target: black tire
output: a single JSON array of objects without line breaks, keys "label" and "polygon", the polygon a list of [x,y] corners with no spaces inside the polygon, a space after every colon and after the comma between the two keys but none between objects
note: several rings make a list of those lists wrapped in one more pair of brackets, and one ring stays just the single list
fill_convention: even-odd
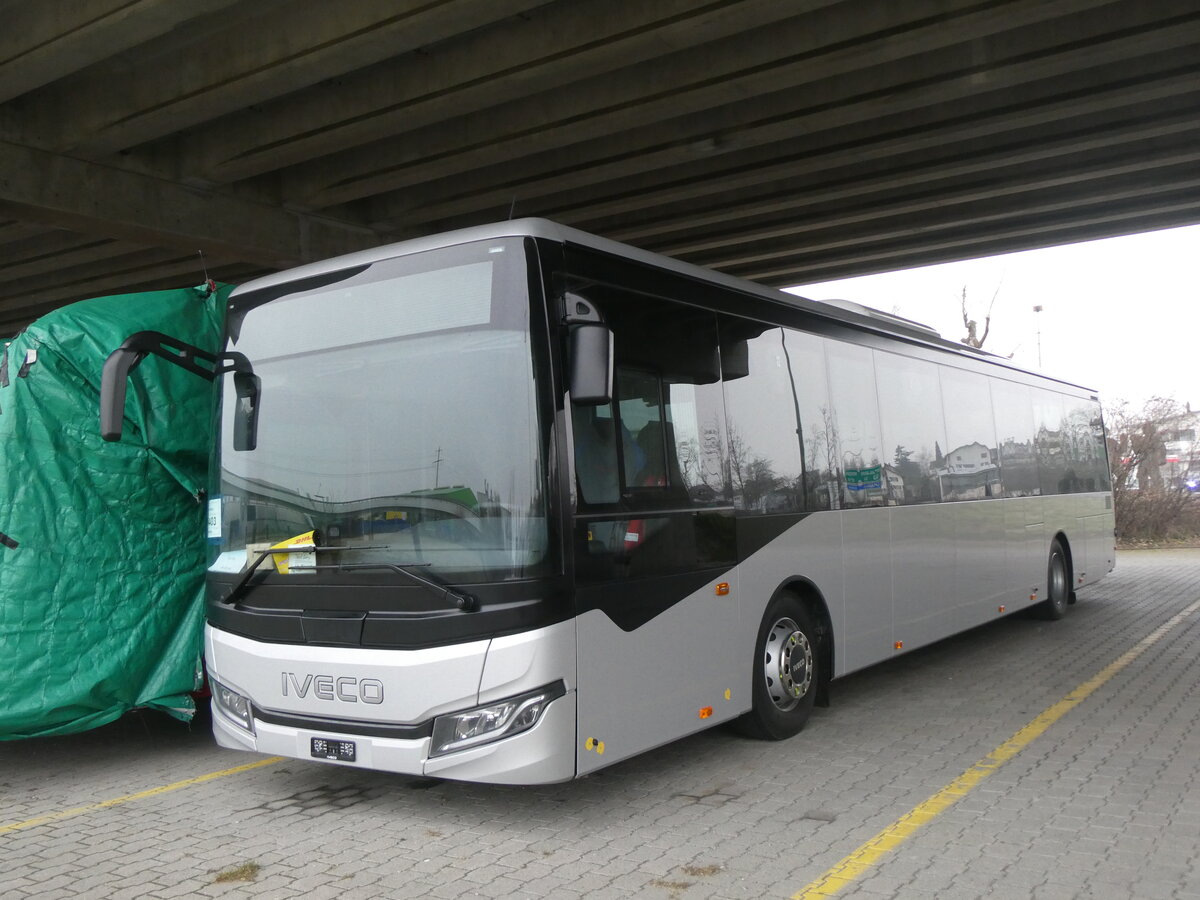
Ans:
[{"label": "black tire", "polygon": [[737,721],[739,730],[751,737],[766,740],[782,740],[797,734],[805,725],[813,709],[821,674],[821,656],[816,632],[810,615],[798,598],[791,594],[780,594],[769,604],[760,627],[756,642],[752,690],[753,708]]},{"label": "black tire", "polygon": [[1071,572],[1065,551],[1060,541],[1056,539],[1051,543],[1047,573],[1047,598],[1034,608],[1041,618],[1052,621],[1061,619],[1065,614],[1070,601],[1071,587]]}]

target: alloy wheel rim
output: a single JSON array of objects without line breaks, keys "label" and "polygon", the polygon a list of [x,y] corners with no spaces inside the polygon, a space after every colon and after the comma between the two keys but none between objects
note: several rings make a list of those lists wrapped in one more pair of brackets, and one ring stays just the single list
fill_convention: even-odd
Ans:
[{"label": "alloy wheel rim", "polygon": [[807,636],[791,618],[784,617],[776,621],[768,632],[763,661],[763,676],[767,691],[773,703],[780,711],[787,712],[799,705],[811,686],[813,674],[813,654],[811,644]]}]

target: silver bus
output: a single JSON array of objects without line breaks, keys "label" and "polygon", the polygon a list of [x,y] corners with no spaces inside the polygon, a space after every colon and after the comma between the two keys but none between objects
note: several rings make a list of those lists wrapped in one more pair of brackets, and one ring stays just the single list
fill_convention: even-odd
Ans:
[{"label": "silver bus", "polygon": [[136,335],[109,359],[105,384],[106,437],[119,435],[127,369],[148,352],[174,359],[219,382],[218,435],[209,500],[206,656],[216,738],[225,747],[429,777],[526,784],[568,780],[723,722],[772,741],[796,735],[835,678],[1028,607],[1053,620],[1114,565],[1114,521],[1104,434],[1095,393],[941,337],[929,327],[849,303],[809,301],[534,218],[422,238],[283,272],[240,286],[229,298],[224,351],[213,358],[157,335]]}]

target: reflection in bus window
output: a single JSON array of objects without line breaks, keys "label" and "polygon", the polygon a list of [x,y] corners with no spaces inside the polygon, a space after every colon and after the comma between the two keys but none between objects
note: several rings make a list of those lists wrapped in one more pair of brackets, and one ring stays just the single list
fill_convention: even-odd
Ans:
[{"label": "reflection in bus window", "polygon": [[883,469],[888,505],[903,505],[935,502],[943,498],[944,464],[943,450],[947,445],[937,367],[930,362],[879,352],[875,356],[885,461]]},{"label": "reflection in bus window", "polygon": [[1066,456],[1067,474],[1065,482],[1069,492],[1088,492],[1109,489],[1107,455],[1104,447],[1099,404],[1094,401],[1064,397],[1065,405],[1064,428],[1064,447]]},{"label": "reflection in bus window", "polygon": [[837,472],[837,431],[829,394],[824,339],[804,332],[787,331],[784,338],[785,359],[789,368],[794,390],[793,396],[800,420],[799,435],[803,446],[805,479],[805,506],[809,511],[840,508],[840,489]]},{"label": "reflection in bus window", "polygon": [[1041,492],[1044,496],[1071,492],[1069,487],[1072,476],[1068,474],[1068,467],[1065,454],[1064,435],[1063,397],[1055,392],[1041,388],[1033,390],[1035,425],[1035,447]]},{"label": "reflection in bus window", "polygon": [[727,317],[721,320],[724,386],[728,423],[728,453],[734,504],[739,509],[761,513],[799,512],[804,509],[804,491],[797,403],[794,395],[783,330]]},{"label": "reflection in bus window", "polygon": [[940,468],[942,475],[942,500],[975,500],[1002,496],[1002,483],[991,398],[986,376],[951,367],[941,367],[941,380],[947,435],[946,453]]},{"label": "reflection in bus window", "polygon": [[871,350],[862,346],[830,342],[826,346],[829,369],[830,396],[835,413],[834,417],[844,502],[847,507],[883,506],[885,502],[876,382]]},{"label": "reflection in bus window", "polygon": [[1032,412],[1031,388],[1011,382],[995,380],[991,384],[991,388],[1001,469],[1002,490],[1005,497],[1019,497],[1039,495],[1041,491],[1034,445],[1035,428]]}]

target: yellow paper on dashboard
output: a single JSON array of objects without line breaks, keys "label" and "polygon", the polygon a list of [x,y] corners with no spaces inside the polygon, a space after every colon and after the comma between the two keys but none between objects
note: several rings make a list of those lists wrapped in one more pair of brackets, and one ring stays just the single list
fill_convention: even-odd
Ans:
[{"label": "yellow paper on dashboard", "polygon": [[[313,573],[316,562],[316,548],[318,540],[317,532],[313,530],[272,545],[271,549],[290,549],[289,553],[273,553],[272,557],[276,570],[279,574],[295,574],[302,570],[307,574]],[[296,552],[305,548],[309,552]]]}]

